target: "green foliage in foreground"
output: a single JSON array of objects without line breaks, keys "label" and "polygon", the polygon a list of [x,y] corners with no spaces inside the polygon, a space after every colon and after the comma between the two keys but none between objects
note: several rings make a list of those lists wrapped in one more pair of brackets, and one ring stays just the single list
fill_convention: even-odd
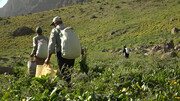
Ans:
[{"label": "green foliage in foreground", "polygon": [[[180,61],[179,57],[174,58],[160,59],[159,56],[145,56],[142,54],[136,54],[132,52],[129,59],[126,59],[118,53],[101,52],[104,48],[108,50],[122,48],[125,44],[129,47],[136,47],[140,45],[149,45],[151,46],[161,44],[166,40],[174,40],[176,45],[180,40],[180,34],[178,33],[171,35],[170,32],[173,27],[180,27],[179,21],[180,21],[180,5],[179,0],[93,0],[93,1],[63,8],[48,11],[39,13],[15,17],[9,17],[0,19],[0,31],[0,57],[8,58],[13,56],[18,57],[27,57],[32,48],[32,38],[36,34],[17,37],[12,37],[11,35],[16,28],[26,26],[34,29],[38,26],[42,27],[45,35],[49,36],[49,33],[52,28],[49,26],[54,16],[61,16],[66,26],[73,26],[80,39],[82,45],[88,49],[88,56],[82,60],[78,57],[72,75],[72,88],[68,88],[68,84],[63,80],[61,75],[55,78],[49,78],[48,76],[44,76],[41,78],[32,78],[28,75],[26,63],[24,59],[20,60],[11,60],[7,62],[0,61],[0,66],[11,66],[11,62],[13,62],[15,69],[15,75],[0,75],[0,98],[2,101],[6,100],[11,101],[27,100],[36,101],[42,100],[46,101],[69,100],[89,101],[102,100],[106,101],[127,100],[142,100],[175,101],[180,99]],[[57,69],[57,64],[54,54],[51,60],[52,66]],[[170,21],[171,17],[175,19],[174,21]],[[111,33],[115,33],[112,36]]]},{"label": "green foliage in foreground", "polygon": [[[0,97],[2,101],[7,100],[12,101],[17,100],[28,99],[31,101],[43,100],[46,101],[50,100],[53,101],[71,100],[88,101],[93,101],[97,100],[102,101],[131,100],[156,100],[160,101],[164,100],[168,101],[173,100],[175,101],[179,99],[180,95],[180,63],[179,58],[174,58],[161,60],[154,56],[147,57],[140,55],[133,55],[130,59],[126,59],[118,54],[110,54],[100,53],[96,56],[89,54],[86,60],[77,59],[76,65],[73,71],[72,76],[72,87],[68,89],[68,84],[63,80],[61,76],[58,76],[54,78],[49,78],[48,76],[44,76],[40,78],[35,77],[31,78],[26,72],[27,70],[26,66],[20,66],[16,65],[15,72],[16,75],[0,75],[1,85]],[[89,69],[87,73],[83,72],[82,68],[87,68],[88,66]],[[105,58],[101,59],[102,55]],[[139,58],[144,58],[143,60]],[[79,67],[84,66],[86,67]]]}]

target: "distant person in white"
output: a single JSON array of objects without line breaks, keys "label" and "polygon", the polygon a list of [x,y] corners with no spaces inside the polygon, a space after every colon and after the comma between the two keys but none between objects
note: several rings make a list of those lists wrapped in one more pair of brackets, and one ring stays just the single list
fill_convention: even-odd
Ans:
[{"label": "distant person in white", "polygon": [[125,45],[124,48],[123,52],[125,56],[125,58],[129,58],[129,54],[130,52],[129,47],[128,49]]}]

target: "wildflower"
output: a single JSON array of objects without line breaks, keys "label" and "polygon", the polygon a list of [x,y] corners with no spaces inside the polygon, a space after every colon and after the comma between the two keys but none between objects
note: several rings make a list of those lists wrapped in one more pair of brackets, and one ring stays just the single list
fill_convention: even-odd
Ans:
[{"label": "wildflower", "polygon": [[5,92],[7,91],[3,89],[2,91]]},{"label": "wildflower", "polygon": [[124,88],[123,87],[122,92],[126,92],[126,88]]},{"label": "wildflower", "polygon": [[130,91],[130,94],[132,94],[132,91]]},{"label": "wildflower", "polygon": [[137,86],[139,89],[142,89],[138,83]]},{"label": "wildflower", "polygon": [[175,85],[177,85],[177,82],[174,82]]},{"label": "wildflower", "polygon": [[180,99],[180,97],[175,97],[175,99]]}]

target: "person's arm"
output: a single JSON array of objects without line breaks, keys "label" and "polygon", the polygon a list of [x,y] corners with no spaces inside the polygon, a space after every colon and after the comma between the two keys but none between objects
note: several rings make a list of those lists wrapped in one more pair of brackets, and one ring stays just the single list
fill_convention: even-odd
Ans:
[{"label": "person's arm", "polygon": [[47,36],[46,39],[47,37],[47,44],[49,44],[49,40]]},{"label": "person's arm", "polygon": [[52,54],[48,54],[48,56],[45,61],[45,64],[49,64],[50,63],[50,59]]},{"label": "person's arm", "polygon": [[38,43],[35,37],[33,39],[33,48],[32,52],[30,56],[31,57],[35,56],[37,49],[37,45]]},{"label": "person's arm", "polygon": [[126,53],[124,52],[126,51],[124,47],[123,53]]}]

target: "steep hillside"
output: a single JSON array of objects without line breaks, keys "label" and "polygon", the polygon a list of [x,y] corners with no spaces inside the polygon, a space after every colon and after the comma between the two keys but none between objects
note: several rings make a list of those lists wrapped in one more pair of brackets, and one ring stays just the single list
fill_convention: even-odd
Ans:
[{"label": "steep hillside", "polygon": [[[123,44],[131,47],[136,47],[142,45],[148,45],[152,46],[158,44],[163,44],[164,41],[173,39],[176,45],[180,41],[179,34],[171,35],[171,29],[174,27],[180,28],[179,22],[180,24],[179,3],[176,1],[156,1],[140,2],[133,0],[126,1],[122,0],[118,0],[108,1],[109,0],[101,1],[102,0],[96,1],[97,0],[90,2],[86,3],[53,10],[35,14],[31,14],[23,16],[13,17],[4,18],[0,20],[0,24],[4,26],[0,26],[0,36],[1,50],[0,48],[1,55],[6,54],[15,54],[20,53],[22,54],[26,52],[30,52],[32,45],[32,37],[36,35],[16,37],[14,39],[11,35],[16,29],[20,27],[25,26],[29,27],[35,30],[36,26],[41,26],[43,29],[45,35],[49,36],[50,31],[53,28],[49,26],[54,16],[61,16],[66,26],[74,26],[76,32],[79,36],[82,43],[84,47],[86,47],[90,50],[96,51],[100,51],[104,49],[115,49],[122,48]],[[175,21],[169,21],[174,17]],[[112,35],[110,34],[115,33]]]},{"label": "steep hillside", "polygon": [[89,1],[90,0],[8,0],[7,4],[2,8],[0,8],[0,17],[16,16],[26,14],[38,12],[49,10],[57,8],[63,7],[74,4],[78,4],[77,3]]}]

